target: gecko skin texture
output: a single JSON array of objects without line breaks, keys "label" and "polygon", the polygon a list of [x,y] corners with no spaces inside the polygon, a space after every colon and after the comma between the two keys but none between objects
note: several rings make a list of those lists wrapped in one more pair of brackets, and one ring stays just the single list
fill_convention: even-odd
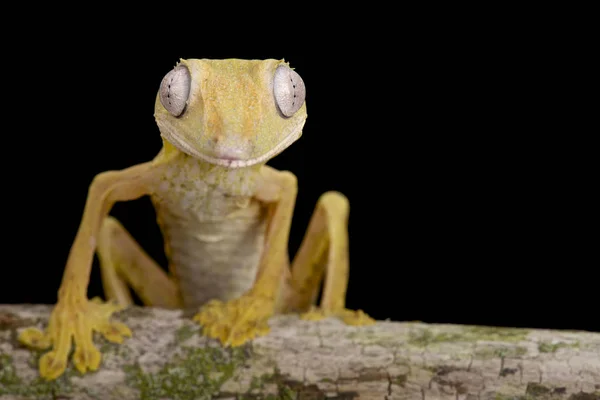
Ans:
[{"label": "gecko skin texture", "polygon": [[[347,310],[345,301],[349,270],[347,226],[350,202],[343,194],[333,191],[324,193],[319,199],[300,247],[291,264],[287,251],[289,234],[297,193],[297,179],[290,171],[279,171],[265,164],[300,138],[307,116],[305,100],[306,88],[300,75],[283,60],[191,59],[181,61],[162,79],[156,98],[154,115],[164,146],[153,160],[120,170],[103,172],[95,177],[90,186],[81,222],[68,257],[56,303],[45,331],[31,327],[22,331],[19,337],[21,343],[36,349],[50,349],[39,360],[40,375],[50,381],[64,374],[73,347],[72,362],[80,373],[100,369],[102,356],[93,342],[93,332],[98,332],[111,342],[120,343],[133,334],[126,325],[112,320],[113,313],[133,304],[131,289],[148,306],[182,309],[202,326],[204,335],[216,339],[224,346],[238,346],[269,332],[268,319],[278,313],[297,312],[308,321],[333,316],[353,325],[368,325],[376,322],[361,310]],[[149,195],[155,207],[169,265],[168,272],[162,269],[109,212],[116,202],[132,200]],[[94,254],[98,255],[106,301],[86,298]],[[315,304],[320,288],[322,292],[319,306]]]},{"label": "gecko skin texture", "polygon": [[[152,198],[168,252],[171,272],[178,282],[185,310],[196,309],[211,299],[230,300],[240,296],[252,287],[263,247],[266,227],[265,207],[251,197],[256,185],[258,171],[254,168],[234,169],[223,175],[220,168],[180,153],[155,185]],[[217,185],[221,190],[216,190],[211,185]]]}]

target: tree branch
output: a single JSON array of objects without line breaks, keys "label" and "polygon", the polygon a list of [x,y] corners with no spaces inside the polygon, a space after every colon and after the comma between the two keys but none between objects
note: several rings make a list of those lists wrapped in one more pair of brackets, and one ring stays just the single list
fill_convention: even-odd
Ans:
[{"label": "tree branch", "polygon": [[23,399],[321,399],[329,398],[342,399],[559,399],[584,400],[600,399],[600,333],[554,331],[414,323],[382,322],[364,328],[347,326],[335,319],[304,321],[295,316],[281,316],[271,319],[271,333],[239,348],[223,349],[217,342],[200,336],[200,327],[177,311],[133,307],[114,316],[132,328],[133,337],[118,345],[107,342],[98,335],[94,340],[104,356],[99,370],[82,376],[70,365],[65,374],[56,381],[46,382],[38,378],[37,361],[41,354],[23,347],[17,341],[18,331],[29,326],[45,327],[51,306],[11,305],[0,307],[0,400]]}]

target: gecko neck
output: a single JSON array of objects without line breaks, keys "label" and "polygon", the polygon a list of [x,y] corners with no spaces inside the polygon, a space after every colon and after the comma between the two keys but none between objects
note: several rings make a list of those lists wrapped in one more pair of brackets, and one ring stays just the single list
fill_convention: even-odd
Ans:
[{"label": "gecko neck", "polygon": [[260,170],[265,163],[260,163],[246,167],[236,168],[230,168],[220,165],[216,165],[184,153],[166,141],[164,143],[164,152],[167,157],[172,157],[172,177],[177,177],[181,180],[187,181],[192,187],[194,183],[201,182],[206,185],[211,191],[215,190],[231,196],[251,197],[254,193],[260,176]]}]

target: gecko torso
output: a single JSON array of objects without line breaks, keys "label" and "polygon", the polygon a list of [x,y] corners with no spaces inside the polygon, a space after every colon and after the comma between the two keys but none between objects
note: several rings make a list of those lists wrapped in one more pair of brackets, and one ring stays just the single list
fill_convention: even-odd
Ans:
[{"label": "gecko torso", "polygon": [[265,208],[252,197],[260,176],[259,167],[232,169],[212,165],[179,152],[156,183],[152,199],[156,209],[158,222],[163,234],[170,272],[179,285],[185,309],[196,309],[211,299],[229,300],[238,297],[253,285],[264,241],[265,225]]}]

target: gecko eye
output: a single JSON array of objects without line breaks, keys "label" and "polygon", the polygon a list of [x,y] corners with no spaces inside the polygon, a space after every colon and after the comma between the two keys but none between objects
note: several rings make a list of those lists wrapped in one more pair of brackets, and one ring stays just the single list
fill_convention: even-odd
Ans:
[{"label": "gecko eye", "polygon": [[277,106],[282,114],[286,117],[290,117],[300,109],[304,102],[305,98],[305,86],[301,77],[294,71],[288,67],[281,64],[275,71],[273,85],[274,95]]},{"label": "gecko eye", "polygon": [[184,111],[190,90],[191,78],[188,70],[185,66],[181,65],[176,67],[168,73],[166,74],[161,83],[159,94],[160,101],[167,111],[176,117],[180,116]]}]

